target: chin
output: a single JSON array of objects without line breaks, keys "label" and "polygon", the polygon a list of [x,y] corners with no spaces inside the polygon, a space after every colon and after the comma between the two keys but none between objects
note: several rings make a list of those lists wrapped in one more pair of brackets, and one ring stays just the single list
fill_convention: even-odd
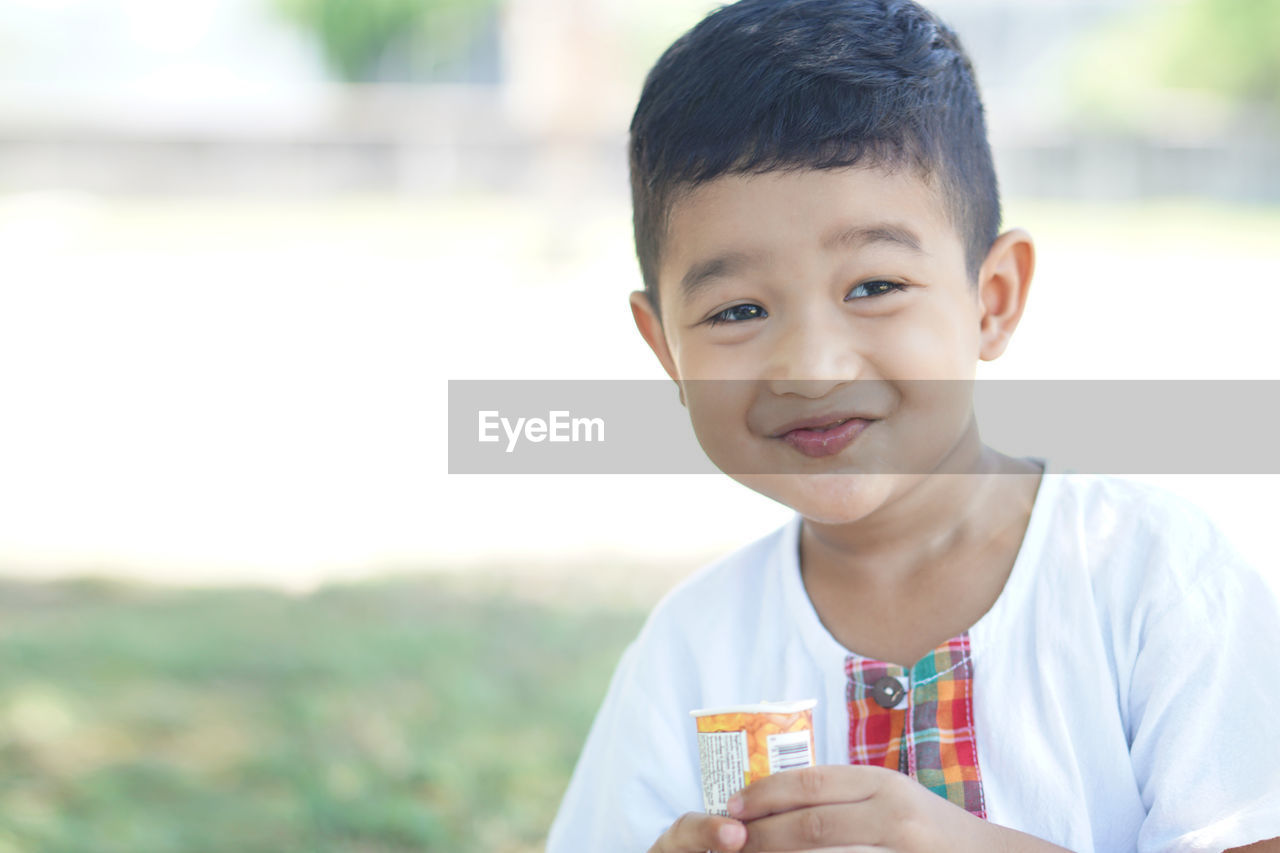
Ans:
[{"label": "chin", "polygon": [[807,520],[822,524],[849,524],[862,520],[890,501],[891,497],[906,485],[903,481],[916,478],[895,474],[791,474],[785,475],[763,474],[759,475],[737,475],[734,479],[751,489],[793,509]]}]

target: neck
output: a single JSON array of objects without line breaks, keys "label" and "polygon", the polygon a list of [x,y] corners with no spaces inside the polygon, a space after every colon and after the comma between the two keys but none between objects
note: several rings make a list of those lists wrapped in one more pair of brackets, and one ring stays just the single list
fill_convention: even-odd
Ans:
[{"label": "neck", "polygon": [[856,522],[836,524],[819,523],[806,519],[801,535],[801,563],[807,576],[833,573],[871,589],[907,585],[941,564],[950,555],[981,547],[999,536],[1014,519],[1027,517],[1035,492],[1025,477],[1038,477],[1041,469],[1030,463],[1012,459],[980,444],[975,428],[938,469],[926,475],[899,475],[899,497]]}]

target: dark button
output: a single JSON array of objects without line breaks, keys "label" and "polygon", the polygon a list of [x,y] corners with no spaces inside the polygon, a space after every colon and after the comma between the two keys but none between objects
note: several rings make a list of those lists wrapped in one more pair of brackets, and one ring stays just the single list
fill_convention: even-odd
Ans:
[{"label": "dark button", "polygon": [[875,682],[872,689],[872,696],[877,704],[886,709],[895,708],[907,693],[899,680],[891,676],[886,675]]}]

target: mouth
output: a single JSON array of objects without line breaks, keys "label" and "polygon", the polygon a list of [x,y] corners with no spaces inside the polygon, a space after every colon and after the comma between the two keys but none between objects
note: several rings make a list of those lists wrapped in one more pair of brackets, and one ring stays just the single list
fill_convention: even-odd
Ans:
[{"label": "mouth", "polygon": [[855,416],[835,417],[825,416],[789,424],[772,437],[783,441],[804,455],[812,457],[824,457],[836,455],[850,445],[874,420]]}]

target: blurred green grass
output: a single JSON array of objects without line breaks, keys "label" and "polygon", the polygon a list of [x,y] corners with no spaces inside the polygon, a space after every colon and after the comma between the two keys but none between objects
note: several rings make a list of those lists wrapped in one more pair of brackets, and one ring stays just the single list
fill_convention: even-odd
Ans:
[{"label": "blurred green grass", "polygon": [[616,659],[644,616],[632,605],[558,605],[444,576],[394,579],[328,586],[303,597],[254,588],[174,589],[101,581],[0,584],[0,853],[118,853],[252,851],[529,851],[539,849]]}]

